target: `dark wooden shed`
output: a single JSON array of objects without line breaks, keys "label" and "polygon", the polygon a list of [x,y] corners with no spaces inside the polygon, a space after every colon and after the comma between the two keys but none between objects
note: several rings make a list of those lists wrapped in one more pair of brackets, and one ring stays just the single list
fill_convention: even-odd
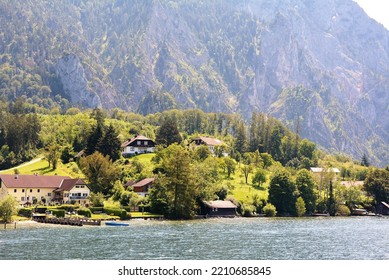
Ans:
[{"label": "dark wooden shed", "polygon": [[234,217],[238,214],[236,214],[236,210],[237,206],[230,201],[225,201],[218,200],[214,201],[204,201],[202,206],[201,209],[202,215],[205,215],[209,217]]}]

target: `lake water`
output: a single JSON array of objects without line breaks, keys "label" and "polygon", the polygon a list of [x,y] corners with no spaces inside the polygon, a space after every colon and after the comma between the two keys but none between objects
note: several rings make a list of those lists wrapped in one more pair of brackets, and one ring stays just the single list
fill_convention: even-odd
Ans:
[{"label": "lake water", "polygon": [[389,217],[361,217],[333,218],[324,217],[320,218],[256,218],[214,219],[187,221],[129,221],[130,227],[91,227],[76,227],[53,225],[33,225],[27,228],[21,226],[16,229],[0,230],[0,260],[13,260],[36,259],[41,260],[64,259],[141,259],[196,259],[205,260],[209,259],[298,260],[327,260],[358,260],[367,259],[374,260],[389,259]]}]

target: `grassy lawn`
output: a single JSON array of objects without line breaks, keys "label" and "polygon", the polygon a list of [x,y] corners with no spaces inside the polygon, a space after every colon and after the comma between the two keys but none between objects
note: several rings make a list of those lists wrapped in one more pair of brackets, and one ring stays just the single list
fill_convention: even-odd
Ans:
[{"label": "grassy lawn", "polygon": [[163,217],[163,215],[153,214],[149,212],[130,212],[132,218],[142,218],[140,217],[149,218],[158,218]]},{"label": "grassy lawn", "polygon": [[152,159],[155,155],[155,153],[148,153],[146,154],[142,154],[129,158],[130,163],[131,162],[136,159],[137,160],[144,166],[144,171],[148,173],[151,173],[154,167],[154,162],[153,164]]},{"label": "grassy lawn", "polygon": [[243,203],[252,204],[254,195],[258,195],[260,199],[267,199],[268,195],[268,181],[260,188],[256,188],[252,186],[251,181],[254,174],[249,174],[248,179],[248,184],[245,183],[245,178],[243,173],[239,170],[232,174],[230,179],[223,179],[223,186],[229,186],[228,196],[233,196],[237,200]]},{"label": "grassy lawn", "polygon": [[67,164],[63,164],[59,161],[56,169],[54,170],[49,166],[48,161],[43,158],[31,164],[24,165],[10,169],[2,171],[0,173],[7,174],[14,174],[16,168],[19,172],[19,174],[32,174],[37,173],[41,175],[54,175],[56,174],[62,176],[79,177],[83,177],[75,162],[72,162]]}]

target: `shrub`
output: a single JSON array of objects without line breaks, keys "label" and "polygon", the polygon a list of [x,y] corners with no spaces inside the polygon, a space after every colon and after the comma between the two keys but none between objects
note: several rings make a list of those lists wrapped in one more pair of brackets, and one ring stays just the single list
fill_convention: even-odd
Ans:
[{"label": "shrub", "polygon": [[110,215],[119,216],[121,220],[123,220],[127,218],[127,211],[125,209],[113,208],[104,208],[104,212],[108,215]]},{"label": "shrub", "polygon": [[30,218],[32,215],[32,208],[20,208],[18,211],[18,215],[24,217]]},{"label": "shrub", "polygon": [[337,214],[341,216],[350,216],[351,214],[351,212],[349,208],[345,205],[339,205],[337,209]]},{"label": "shrub", "polygon": [[65,217],[65,212],[67,212],[63,209],[52,209],[50,210],[54,216],[59,217]]},{"label": "shrub", "polygon": [[78,215],[82,215],[89,218],[92,216],[92,213],[90,209],[82,207],[83,208],[79,208],[77,211]]},{"label": "shrub", "polygon": [[299,217],[304,216],[306,212],[305,203],[302,197],[298,197],[295,204],[296,210],[296,215]]},{"label": "shrub", "polygon": [[272,217],[276,216],[277,213],[276,208],[275,206],[269,203],[268,205],[267,203],[267,205],[263,207],[263,213],[264,213],[266,217]]},{"label": "shrub", "polygon": [[242,206],[242,216],[247,217],[251,217],[253,216],[255,211],[255,207],[253,205],[245,204],[243,205]]}]

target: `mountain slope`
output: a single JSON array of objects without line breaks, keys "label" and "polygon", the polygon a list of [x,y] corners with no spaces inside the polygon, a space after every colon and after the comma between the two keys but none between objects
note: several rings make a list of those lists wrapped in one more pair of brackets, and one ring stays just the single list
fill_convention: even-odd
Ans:
[{"label": "mountain slope", "polygon": [[292,128],[299,125],[301,134],[327,149],[352,154],[358,159],[366,152],[373,163],[384,165],[389,164],[389,32],[384,27],[368,17],[356,3],[350,0],[294,0],[196,1],[192,0],[166,1],[141,1],[105,0],[94,2],[85,0],[61,1],[22,1],[0,0],[0,13],[0,95],[11,99],[24,95],[30,101],[49,108],[58,104],[64,109],[70,106],[120,108],[146,114],[172,108],[200,108],[206,111],[240,112],[247,118],[255,111],[264,111],[281,119]]}]

